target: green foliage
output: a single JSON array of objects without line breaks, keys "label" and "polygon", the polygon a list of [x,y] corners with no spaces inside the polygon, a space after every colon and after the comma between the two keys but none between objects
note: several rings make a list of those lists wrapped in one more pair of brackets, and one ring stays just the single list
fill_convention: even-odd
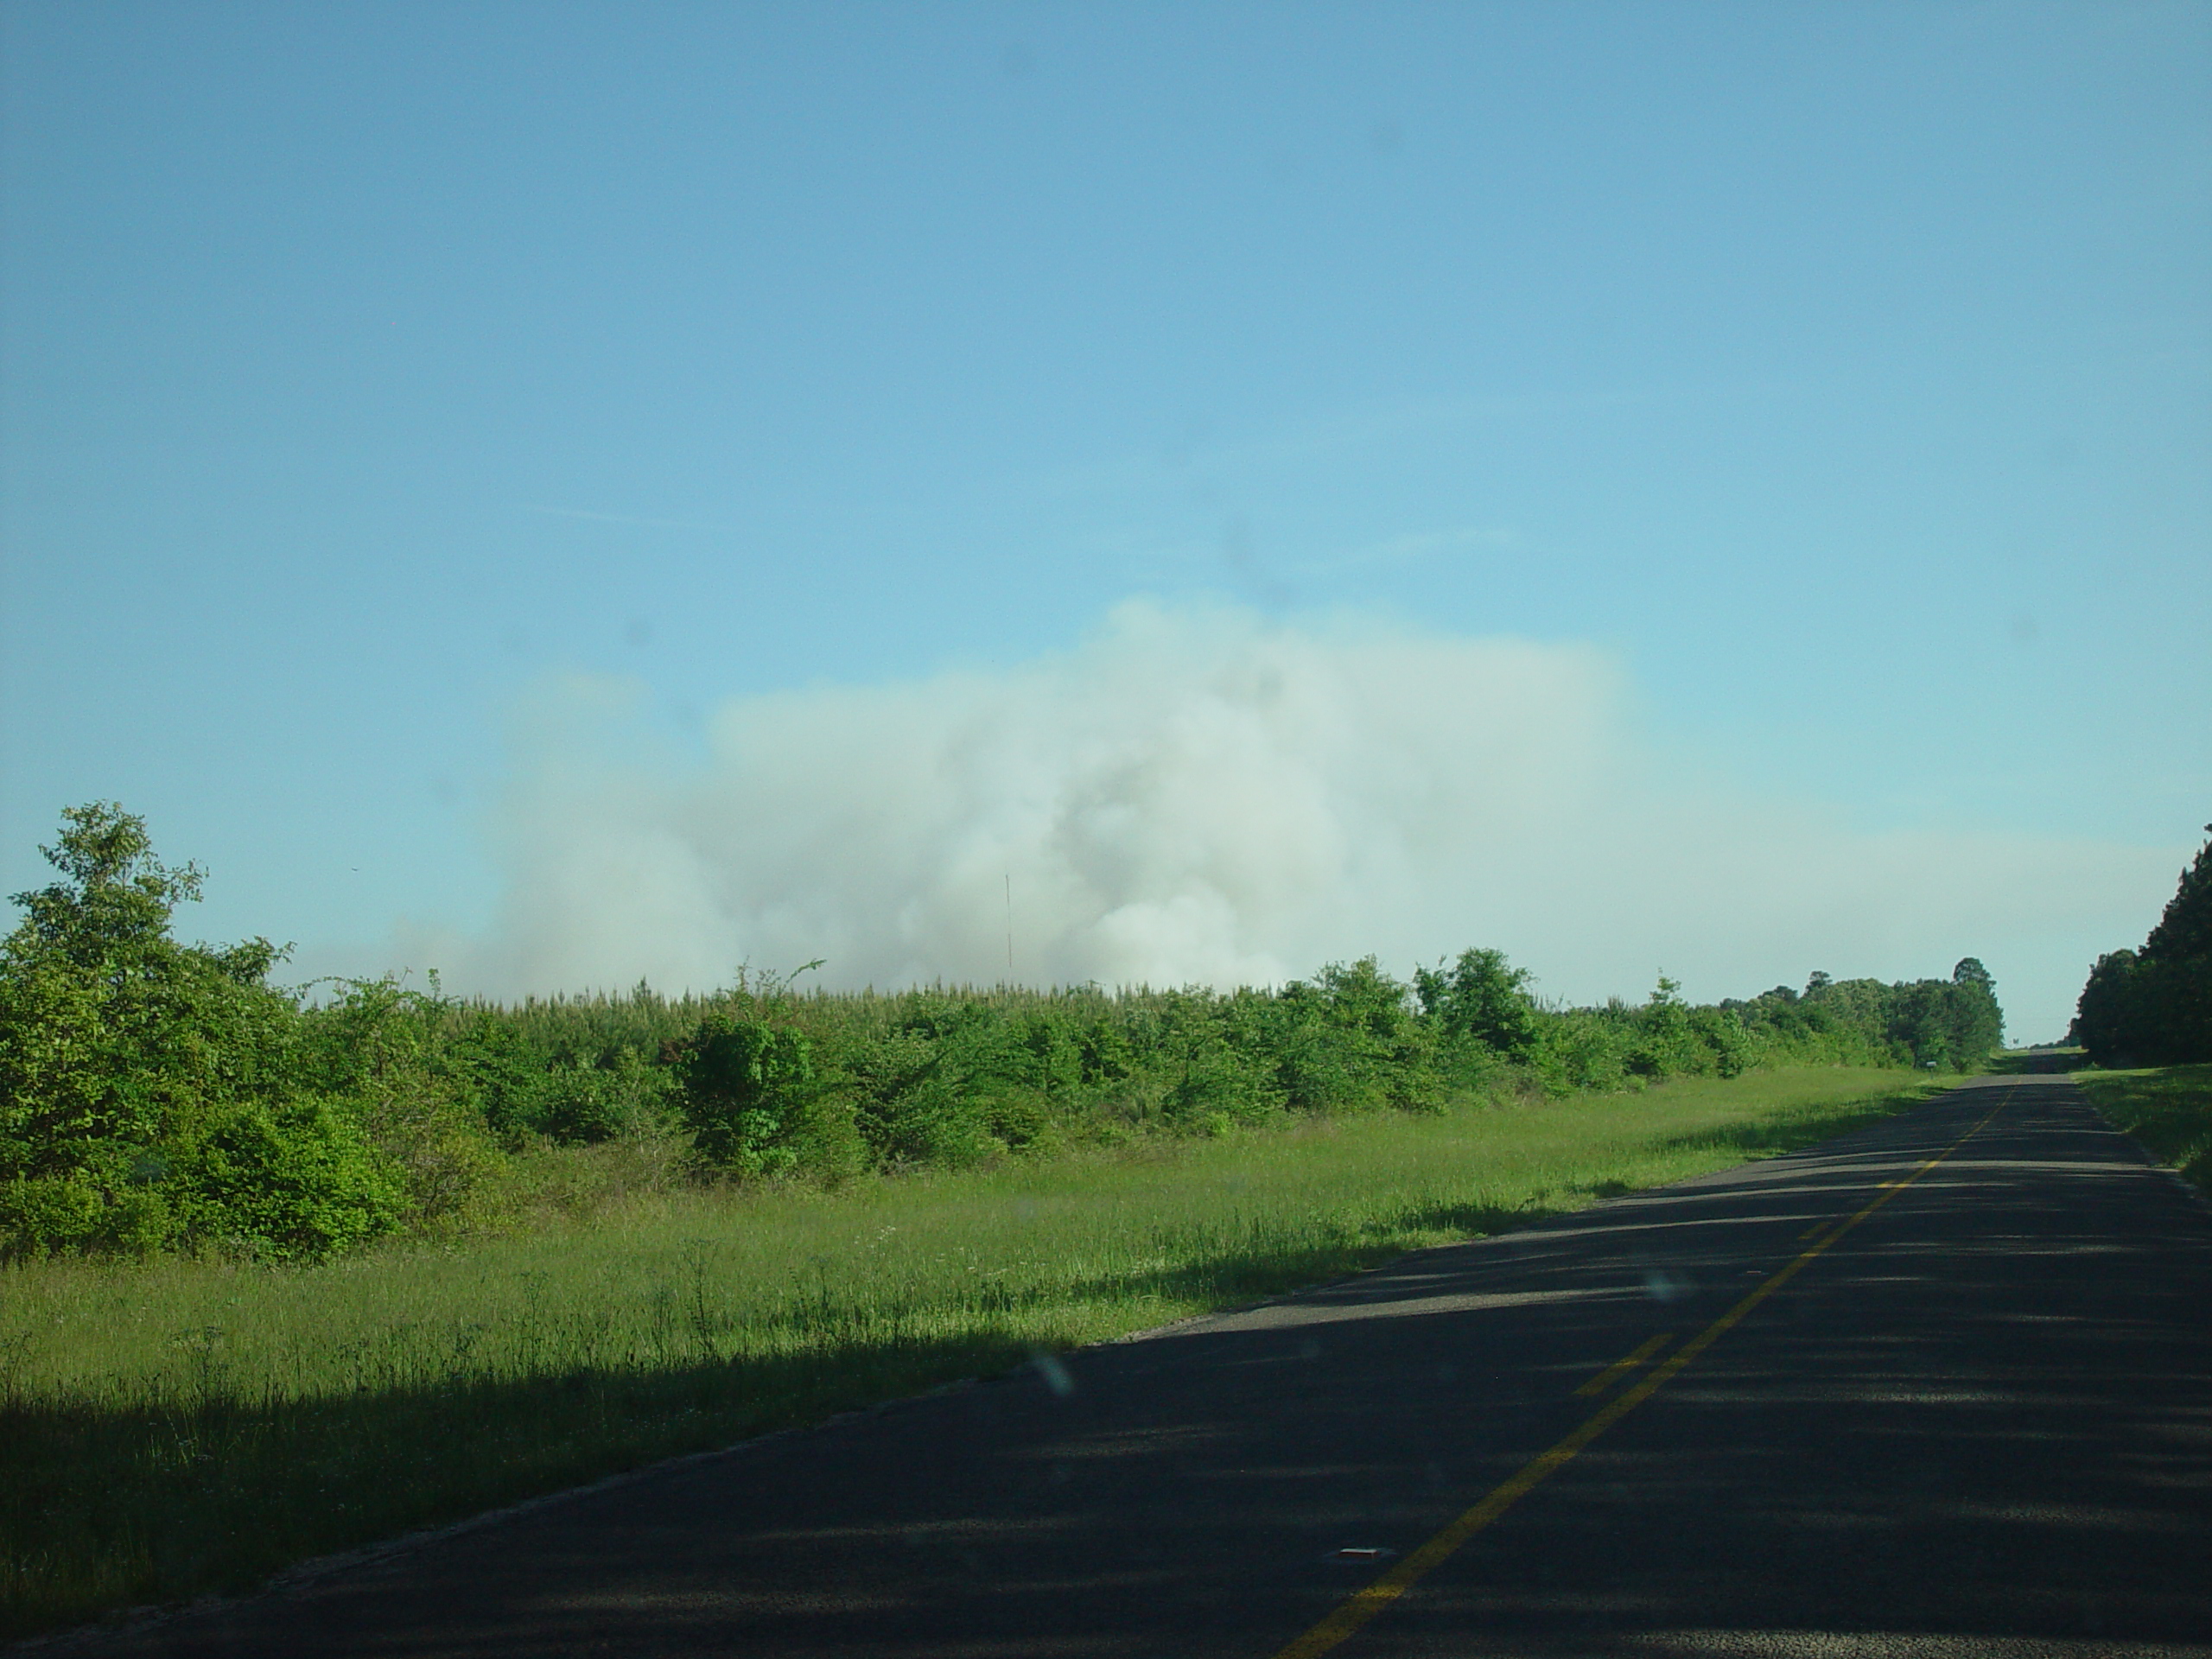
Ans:
[{"label": "green foliage", "polygon": [[1464,950],[1448,972],[1417,968],[1414,979],[1423,1012],[1449,1037],[1473,1040],[1493,1051],[1516,1059],[1527,1058],[1537,1046],[1539,1009],[1527,988],[1534,978],[1526,969],[1513,969],[1502,951],[1484,948]]},{"label": "green foliage", "polygon": [[171,870],[154,859],[143,822],[110,803],[69,809],[57,845],[41,849],[65,880],[15,898],[25,917],[0,948],[0,1255],[87,1249],[143,1253],[168,1246],[226,1246],[274,1257],[313,1256],[350,1245],[394,1224],[396,1205],[372,1154],[344,1115],[299,1099],[300,1021],[296,1001],[262,982],[282,952],[261,938],[228,948],[180,945],[168,933],[175,906],[199,896],[200,872]]},{"label": "green foliage", "polygon": [[1993,1046],[2001,1020],[1986,972],[1969,958],[1945,982],[1830,981],[1712,1007],[1690,1006],[1665,976],[1644,1003],[1570,1009],[1539,1002],[1529,971],[1483,948],[1399,982],[1370,956],[1274,988],[924,988],[892,994],[798,994],[787,978],[747,972],[712,995],[665,998],[650,989],[491,1004],[392,978],[322,982],[311,998],[265,982],[283,952],[258,938],[232,947],[181,946],[168,935],[174,906],[198,895],[200,872],[161,865],[139,819],[109,804],[70,810],[51,859],[63,880],[17,899],[26,914],[0,950],[0,1252],[200,1250],[282,1260],[317,1259],[393,1230],[446,1236],[500,1224],[558,1186],[562,1206],[589,1202],[583,1171],[662,1171],[701,1180],[840,1182],[869,1170],[966,1167],[1143,1136],[1213,1137],[1274,1122],[1624,1090],[1802,1062],[1972,1066]]},{"label": "green foliage", "polygon": [[785,1175],[821,1163],[827,1143],[842,1138],[827,1132],[838,1116],[822,1101],[811,1043],[803,1033],[721,1012],[703,1019],[681,1052],[678,1067],[683,1086],[683,1116],[700,1156],[713,1166],[746,1175]]},{"label": "green foliage", "polygon": [[1528,1056],[1529,1069],[1546,1094],[1556,1097],[1584,1090],[1611,1090],[1621,1088],[1627,1079],[1627,1025],[1615,1010],[1570,1009],[1545,1012]]},{"label": "green foliage", "polygon": [[2197,1064],[2115,1071],[2088,1071],[2074,1072],[2073,1078],[2097,1109],[2120,1129],[2134,1136],[2155,1159],[2176,1171],[2212,1197],[2212,1065]]},{"label": "green foliage", "polygon": [[1318,1114],[1380,1109],[1432,1109],[1440,1102],[1441,1081],[1434,1064],[1438,1033],[1414,1010],[1411,988],[1383,973],[1371,955],[1353,963],[1329,965],[1310,984],[1292,981],[1274,1001],[1275,1081],[1289,1109]]},{"label": "green foliage", "polygon": [[476,1004],[439,1006],[434,1023],[440,1066],[496,1135],[511,1147],[540,1138],[559,1144],[589,1144],[658,1132],[669,1126],[681,1081],[672,1068],[646,1058],[672,1046],[667,1020],[654,1018],[668,1007],[642,984],[631,998],[646,1020],[631,1022],[605,1017],[620,1005],[605,998],[554,1007],[532,1001],[517,1012]]},{"label": "green foliage", "polygon": [[1745,1003],[1723,1002],[1720,1010],[1737,1014],[1756,1044],[1771,1052],[1856,1065],[1910,1065],[1933,1070],[1972,1070],[1985,1064],[2001,1041],[2003,1018],[1992,977],[1979,961],[1969,957],[1955,966],[1951,978],[1890,984],[1870,979],[1837,981],[1823,972],[1813,975],[1802,995],[1782,986]]},{"label": "green foliage", "polygon": [[1711,1074],[1729,1079],[1741,1075],[1756,1065],[1760,1052],[1755,1039],[1734,1011],[1700,1007],[1689,1014],[1690,1034],[1708,1058]]},{"label": "green foliage", "polygon": [[[41,848],[41,854],[67,879],[40,890],[10,895],[26,914],[10,950],[100,974],[114,973],[168,946],[168,924],[176,904],[199,899],[205,874],[193,865],[173,870],[155,859],[144,822],[111,802],[64,809],[62,832],[54,846]],[[274,955],[262,940],[260,968],[264,972]]]},{"label": "green foliage", "polygon": [[[1224,997],[1196,988],[1166,995],[1151,1033],[1153,1069],[1162,1086],[1159,1110],[1164,1124],[1173,1128],[1217,1135],[1235,1125],[1256,1123],[1282,1109],[1287,1100],[1266,1060],[1265,1011],[1250,992]],[[1294,1071],[1298,1058],[1294,1044],[1285,1044],[1276,1052],[1274,1072]]]},{"label": "green foliage", "polygon": [[396,1227],[403,1212],[404,1193],[390,1166],[373,1150],[358,1124],[328,1102],[306,1098],[276,1104],[241,1103],[209,1119],[178,1152],[178,1162],[160,1186],[148,1189],[149,1196],[174,1207],[187,1236],[243,1242],[257,1256],[282,1260],[320,1260]]},{"label": "green foliage", "polygon": [[1634,1027],[1637,1039],[1630,1049],[1627,1069],[1637,1075],[1658,1079],[1708,1071],[1704,1049],[1691,1023],[1689,1010],[1680,999],[1680,984],[1662,974]]},{"label": "green foliage", "polygon": [[2082,994],[2069,1039],[2080,1045],[2103,1067],[2212,1062],[2212,841],[2208,841],[2182,875],[2177,893],[2139,950],[2120,950],[2098,958]]},{"label": "green foliage", "polygon": [[500,1170],[499,1149],[477,1101],[470,1096],[446,1053],[449,1007],[436,992],[413,992],[394,977],[377,981],[344,982],[330,1001],[302,1017],[301,1084],[340,1101],[399,1182],[407,1223],[416,1230],[448,1230],[466,1226]]},{"label": "green foliage", "polygon": [[2001,1040],[2002,1020],[1991,977],[1977,959],[1965,958],[1955,966],[1951,981],[1923,981],[1892,988],[1887,1030],[1893,1044],[1916,1065],[1927,1068],[1963,1067],[1981,1062]]}]

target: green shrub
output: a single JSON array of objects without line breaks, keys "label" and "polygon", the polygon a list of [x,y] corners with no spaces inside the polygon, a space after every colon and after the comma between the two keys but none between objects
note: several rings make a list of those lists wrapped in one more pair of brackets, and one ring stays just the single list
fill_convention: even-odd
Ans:
[{"label": "green shrub", "polygon": [[1691,1010],[1689,1020],[1691,1033],[1708,1058],[1697,1070],[1729,1079],[1741,1075],[1756,1064],[1758,1051],[1756,1039],[1735,1011],[1702,1007]]},{"label": "green shrub", "polygon": [[1290,1110],[1322,1113],[1381,1109],[1432,1109],[1440,1103],[1442,1082],[1435,1066],[1439,1031],[1414,1011],[1409,988],[1383,973],[1374,957],[1349,964],[1330,964],[1309,984],[1293,981],[1274,1000],[1271,1018],[1255,1022],[1263,1029],[1271,1025],[1276,1080]]},{"label": "green shrub", "polygon": [[888,1097],[871,1101],[861,1121],[868,1144],[879,1162],[890,1166],[931,1166],[961,1169],[989,1161],[1007,1151],[1009,1143],[995,1131],[983,1098],[962,1086],[959,1079],[944,1069],[928,1068]]},{"label": "green shrub", "polygon": [[397,1228],[405,1211],[403,1183],[351,1118],[326,1102],[309,1098],[272,1106],[253,1102],[232,1106],[200,1127],[158,1189],[175,1211],[178,1236],[223,1243],[266,1260],[319,1260]]},{"label": "green shrub", "polygon": [[1802,1062],[1977,1064],[2002,1020],[1986,972],[1969,957],[1944,982],[1813,981],[1715,1007],[1691,1007],[1667,978],[1642,1006],[1548,1007],[1500,951],[1474,949],[1400,982],[1369,956],[1274,989],[919,988],[888,994],[796,993],[788,977],[747,973],[714,994],[664,998],[649,988],[494,1005],[389,976],[283,991],[266,980],[284,953],[259,938],[229,947],[179,945],[168,931],[175,906],[198,896],[200,872],[161,865],[138,818],[102,804],[69,810],[50,858],[63,879],[16,899],[25,916],[0,947],[0,1255],[197,1248],[296,1260],[340,1251],[392,1229],[438,1235],[506,1222],[531,1209],[587,1207],[612,1185],[684,1178],[841,1179],[861,1171],[969,1165],[1151,1134],[1217,1135],[1284,1116],[1438,1109],[1455,1098],[1618,1090],[1662,1078]]},{"label": "green shrub", "polygon": [[1631,1030],[1624,1058],[1625,1070],[1635,1075],[1656,1080],[1683,1075],[1694,1075],[1709,1069],[1706,1063],[1708,1052],[1692,1027],[1691,1011],[1679,998],[1679,983],[1662,974],[1643,1009],[1619,1022]]},{"label": "green shrub", "polygon": [[677,1064],[682,1083],[682,1116],[699,1157],[712,1168],[754,1178],[811,1173],[833,1178],[852,1170],[862,1159],[851,1103],[822,1086],[811,1042],[803,1032],[719,1013],[702,1020],[681,1051]]},{"label": "green shrub", "polygon": [[1416,969],[1414,986],[1425,1014],[1449,1038],[1470,1039],[1493,1052],[1517,1059],[1527,1058],[1537,1046],[1540,1011],[1528,988],[1533,977],[1527,969],[1512,968],[1502,950],[1471,949],[1462,952],[1450,970]]},{"label": "green shrub", "polygon": [[385,1161],[397,1183],[408,1225],[444,1233],[474,1225],[504,1167],[499,1141],[465,1082],[446,1061],[442,1042],[448,1005],[436,989],[416,993],[390,976],[381,980],[343,982],[337,995],[309,1016],[298,1081],[340,1108]]},{"label": "green shrub", "polygon": [[1547,1013],[1537,1027],[1535,1039],[1527,1056],[1528,1068],[1544,1092],[1555,1097],[1582,1090],[1609,1090],[1621,1088],[1629,1077],[1628,1049],[1624,1026],[1599,1010],[1576,1009]]},{"label": "green shrub", "polygon": [[81,1249],[103,1242],[107,1206],[104,1193],[80,1172],[14,1176],[0,1182],[0,1250],[11,1256],[43,1255],[50,1251]]}]

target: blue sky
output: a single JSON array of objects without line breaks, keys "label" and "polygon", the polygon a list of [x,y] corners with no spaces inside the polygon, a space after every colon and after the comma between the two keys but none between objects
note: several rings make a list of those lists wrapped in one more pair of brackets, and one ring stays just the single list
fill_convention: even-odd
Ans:
[{"label": "blue sky", "polygon": [[[1510,660],[1589,715],[1549,751],[1605,752],[1643,793],[1595,798],[1528,746],[1480,764],[1652,885],[1731,825],[1737,866],[1831,836],[1792,880],[1899,916],[1863,937],[1804,909],[1759,933],[1713,869],[1707,904],[1618,949],[1536,837],[1408,853],[1399,899],[1348,874],[1344,762],[1274,732],[1254,789],[1319,778],[1311,885],[1342,880],[1339,919],[1285,922],[1264,896],[1223,899],[1221,950],[1041,953],[1036,969],[1215,973],[1312,953],[1510,941],[1560,995],[1637,994],[1671,957],[1714,997],[1810,971],[1938,974],[1968,949],[1987,956],[2031,1037],[2062,1021],[2091,951],[2140,939],[2212,803],[2212,5],[753,6],[52,4],[6,5],[0,877],[27,887],[62,804],[117,797],[213,877],[194,931],[295,938],[316,972],[445,964],[490,988],[690,974],[786,943],[763,915],[912,869],[1037,858],[1109,772],[982,771],[1042,814],[1021,830],[972,778],[962,817],[895,794],[886,753],[1057,741],[987,711],[1022,698],[1132,753],[1262,658],[1331,708],[1491,741],[1528,721],[1524,697],[1448,707],[1441,691]],[[626,936],[619,912],[549,955],[524,947],[586,868],[631,873],[677,842],[712,925],[675,958]],[[879,894],[906,932],[874,950],[864,916],[823,921],[873,973],[985,970],[930,934],[925,875]],[[1128,806],[1130,835],[1200,840],[1231,865],[1260,818],[1179,788]],[[1075,933],[1132,905],[1212,904],[1219,881],[1170,859],[1049,921]],[[1924,842],[1923,877],[1945,891],[1999,868],[2019,891],[1916,932],[1930,904],[1872,876]],[[1173,636],[1182,697],[1124,728],[1087,713]],[[1376,702],[1340,690],[1376,638],[1433,666]],[[1557,928],[1502,887],[1426,899],[1445,868],[1478,861],[1559,906]],[[793,863],[724,831],[775,800],[817,856]],[[861,810],[937,823],[939,840],[839,840]],[[762,749],[758,721],[817,733],[817,750]],[[625,825],[579,852],[586,801]],[[1477,764],[1449,746],[1408,750],[1408,768]],[[1650,817],[1704,827],[1641,845]]]}]

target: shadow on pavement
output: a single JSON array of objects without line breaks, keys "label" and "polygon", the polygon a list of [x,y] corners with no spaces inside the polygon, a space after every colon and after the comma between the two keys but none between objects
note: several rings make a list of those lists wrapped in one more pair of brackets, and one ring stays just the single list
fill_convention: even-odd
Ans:
[{"label": "shadow on pavement", "polygon": [[[2212,1232],[2202,1213],[2057,1080],[1993,1078],[1826,1145],[1466,1245],[1422,1252],[1334,1286],[1022,1369],[1003,1380],[685,1465],[276,1597],[107,1645],[105,1652],[538,1656],[550,1654],[891,1656],[1270,1654],[1595,1410],[1592,1380],[1656,1337],[1676,1345],[1929,1158],[1957,1149],[1831,1247],[1698,1359],[1340,1649],[1345,1655],[2186,1653],[2212,1629]],[[1999,1118],[1961,1146],[1958,1138],[2000,1103]]]}]

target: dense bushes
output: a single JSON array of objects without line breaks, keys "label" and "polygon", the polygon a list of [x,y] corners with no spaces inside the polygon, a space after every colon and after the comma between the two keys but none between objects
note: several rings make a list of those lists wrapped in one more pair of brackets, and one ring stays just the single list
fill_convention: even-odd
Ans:
[{"label": "dense bushes", "polygon": [[1791,1061],[1973,1065],[1998,1041],[2000,1018],[1987,975],[1969,958],[1946,981],[1814,982],[1715,1007],[1688,1006],[1667,978],[1642,1006],[1548,1007],[1499,951],[1474,950],[1401,982],[1368,957],[1274,989],[971,990],[798,994],[786,981],[747,975],[715,995],[664,999],[651,990],[494,1006],[387,980],[323,986],[320,1001],[266,982],[283,953],[259,938],[227,949],[177,944],[168,931],[175,905],[197,896],[200,873],[156,861],[142,822],[110,804],[71,810],[50,858],[65,880],[16,899],[26,916],[0,949],[0,1251],[216,1249],[277,1260],[320,1258],[385,1232],[483,1225],[528,1200],[550,1168],[644,1171],[648,1179],[840,1180],[869,1169],[957,1165],[1149,1135],[1213,1135],[1290,1116],[1435,1109],[1452,1101],[1533,1091],[1562,1095]]},{"label": "dense bushes", "polygon": [[142,822],[110,805],[71,810],[50,859],[67,880],[16,899],[26,917],[0,949],[0,1245],[150,1250],[171,1244],[238,1244],[275,1256],[323,1255],[391,1227],[401,1206],[389,1171],[371,1148],[359,1117],[318,1099],[296,1001],[263,982],[281,953],[260,938],[226,950],[178,945],[168,934],[175,905],[198,896],[200,872],[168,869],[153,858]]},{"label": "dense bushes", "polygon": [[2139,950],[2121,950],[2099,957],[2080,997],[2070,1037],[2100,1065],[2162,1065],[2212,1061],[2212,842],[2207,842],[2182,875],[2177,893]]}]

